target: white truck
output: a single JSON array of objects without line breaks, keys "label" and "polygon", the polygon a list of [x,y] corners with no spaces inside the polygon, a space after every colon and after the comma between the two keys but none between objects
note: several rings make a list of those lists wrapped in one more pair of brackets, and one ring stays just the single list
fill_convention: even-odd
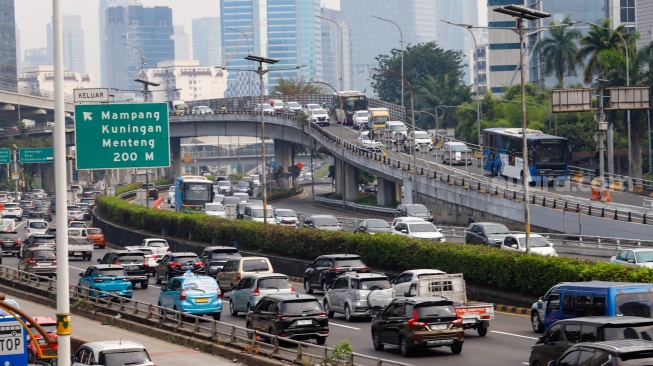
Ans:
[{"label": "white truck", "polygon": [[66,197],[67,202],[69,205],[73,205],[77,203],[78,201],[77,196],[79,195],[73,190],[67,190]]},{"label": "white truck", "polygon": [[29,129],[30,128],[34,128],[36,124],[36,121],[29,119],[22,119],[21,123],[22,122],[25,128]]},{"label": "white truck", "polygon": [[94,242],[87,237],[87,228],[68,228],[68,254],[69,258],[80,258],[83,260],[90,261],[92,257],[94,248]]},{"label": "white truck", "polygon": [[452,274],[441,273],[443,274],[427,274],[414,276],[409,285],[408,290],[403,293],[396,291],[396,296],[403,296],[407,297],[418,296],[443,296],[454,302],[457,315],[462,318],[464,329],[476,329],[480,337],[486,335],[490,320],[494,320],[494,304],[471,301],[467,301],[465,282],[462,273]]}]

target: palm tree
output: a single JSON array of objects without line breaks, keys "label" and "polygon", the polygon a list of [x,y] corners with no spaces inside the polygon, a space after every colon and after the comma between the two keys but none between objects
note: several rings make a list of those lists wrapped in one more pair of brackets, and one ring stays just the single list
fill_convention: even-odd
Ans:
[{"label": "palm tree", "polygon": [[[624,46],[619,37],[615,32],[611,31],[611,18],[604,18],[600,25],[605,28],[592,27],[586,36],[580,39],[580,47],[576,55],[577,61],[583,63],[588,58],[583,74],[585,83],[591,83],[595,74],[599,74],[599,77],[603,77],[603,66],[599,60],[599,55],[603,50],[614,49],[624,51]],[[630,35],[625,29],[625,25],[621,25],[614,30],[621,34],[628,43],[631,38]]]},{"label": "palm tree", "polygon": [[276,86],[272,88],[271,93],[277,92],[286,95],[316,94],[324,94],[324,89],[321,84],[310,83],[305,80],[302,75],[298,78],[293,78],[293,77],[286,79],[282,77],[279,78]]},{"label": "palm tree", "polygon": [[[577,29],[571,29],[567,26],[558,26],[553,20],[548,36],[537,43],[534,50],[543,64],[543,73],[546,75],[554,74],[558,82],[558,87],[564,87],[564,75],[570,75],[575,76],[577,67],[580,63],[576,58],[577,48],[576,41],[582,37],[582,33]],[[571,18],[568,16],[562,20],[562,24],[567,25],[571,24]]]}]

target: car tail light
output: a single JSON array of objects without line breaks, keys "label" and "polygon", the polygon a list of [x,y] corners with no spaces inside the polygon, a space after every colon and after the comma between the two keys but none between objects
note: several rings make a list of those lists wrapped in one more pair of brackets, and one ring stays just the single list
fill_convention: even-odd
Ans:
[{"label": "car tail light", "polygon": [[291,293],[294,294],[295,292],[295,291],[294,287],[291,287]]},{"label": "car tail light", "polygon": [[258,288],[254,289],[251,293],[251,295],[256,296],[260,296],[260,292]]},{"label": "car tail light", "polygon": [[200,261],[199,261],[195,263],[195,266],[198,267],[203,267],[204,265],[204,263]]},{"label": "car tail light", "polygon": [[149,269],[149,265],[147,261],[144,261],[144,267],[147,272]]},{"label": "car tail light", "polygon": [[220,289],[218,286],[217,291],[217,298],[220,299],[222,298],[222,294]]},{"label": "car tail light", "polygon": [[126,282],[130,282],[131,280],[131,279],[127,277],[128,278],[122,278],[122,281]]},{"label": "car tail light", "polygon": [[360,270],[363,271],[368,271],[369,269],[369,267],[367,266],[363,266],[365,267],[361,267]]},{"label": "car tail light", "polygon": [[168,247],[166,251],[166,252],[170,252],[170,247]]},{"label": "car tail light", "polygon": [[317,316],[327,316],[327,313],[325,312],[320,312],[315,314]]},{"label": "car tail light", "polygon": [[462,324],[463,321],[461,317],[459,317],[455,320],[451,321],[451,324],[454,325],[458,325]]},{"label": "car tail light", "polygon": [[342,268],[329,268],[329,271],[332,272],[337,272],[342,271]]},{"label": "car tail light", "polygon": [[96,283],[100,283],[104,281],[103,279],[98,278],[94,278],[93,282],[94,281]]},{"label": "car tail light", "polygon": [[20,243],[21,245],[21,241],[19,237],[15,242],[15,243],[19,245]]},{"label": "car tail light", "polygon": [[179,298],[181,300],[186,300],[186,291],[184,290],[182,290]]},{"label": "car tail light", "polygon": [[241,273],[239,272],[237,272],[236,279],[238,281],[240,281],[241,277]]},{"label": "car tail light", "polygon": [[120,260],[116,258],[113,262],[113,264],[120,264]]},{"label": "car tail light", "polygon": [[426,326],[426,323],[424,322],[419,322],[418,319],[418,315],[417,310],[414,310],[413,318],[408,321],[408,325],[412,327],[422,327]]},{"label": "car tail light", "polygon": [[51,263],[52,265],[56,265],[56,260],[52,260]]},{"label": "car tail light", "polygon": [[171,269],[172,268],[180,267],[182,265],[178,262],[171,262],[170,265]]}]

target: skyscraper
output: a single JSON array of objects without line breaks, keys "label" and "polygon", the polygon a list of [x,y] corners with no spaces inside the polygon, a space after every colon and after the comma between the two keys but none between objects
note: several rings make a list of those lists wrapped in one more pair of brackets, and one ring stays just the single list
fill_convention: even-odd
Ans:
[{"label": "skyscraper", "polygon": [[[69,15],[67,14],[62,16],[63,49],[64,67],[65,71],[85,73],[85,56],[84,33],[81,24],[81,15]],[[47,45],[50,66],[54,64],[53,33],[52,23],[47,23]]]},{"label": "skyscraper", "polygon": [[[275,86],[279,77],[296,78],[301,75],[307,78],[321,78],[321,44],[319,20],[319,0],[298,1],[294,0],[277,0],[273,1],[257,0],[222,0],[221,7],[222,47],[225,67],[252,70],[255,66],[242,59],[248,54],[248,49],[254,54],[279,60],[280,61],[269,69],[289,69],[281,71],[272,71],[266,74],[265,89],[269,90]],[[231,71],[229,75],[229,86],[226,96],[241,96],[248,95],[250,87],[239,82],[241,73]],[[249,46],[243,34],[227,29],[232,28],[245,33],[249,40]],[[297,65],[305,65],[304,69],[296,69]],[[258,90],[250,92],[254,95],[258,94]]]},{"label": "skyscraper", "polygon": [[183,26],[174,26],[174,33],[172,37],[174,44],[174,54],[176,60],[191,60],[190,49],[190,42],[189,35],[185,31]]},{"label": "skyscraper", "polygon": [[[350,55],[349,28],[342,18],[341,12],[339,11],[326,8],[322,8],[322,17],[332,20],[338,24],[340,28],[330,21],[323,20],[321,26],[322,60],[322,68],[323,76],[322,81],[329,83],[339,90],[351,90]],[[342,84],[340,79],[342,75]],[[343,44],[340,46],[341,40]],[[342,39],[340,32],[342,32]]]},{"label": "skyscraper", "polygon": [[102,46],[107,44],[107,40],[105,32],[106,20],[106,10],[111,7],[121,6],[138,5],[140,0],[99,0],[99,5],[98,10],[99,16],[99,33],[100,55],[101,77],[101,85],[106,85],[107,81],[107,74],[106,53],[105,47]]},{"label": "skyscraper", "polygon": [[198,60],[201,66],[217,66],[222,65],[222,34],[220,28],[220,17],[205,17],[192,20],[192,37],[193,59]]},{"label": "skyscraper", "polygon": [[14,0],[0,0],[0,88],[5,90],[16,91],[17,85],[17,57],[15,17]]},{"label": "skyscraper", "polygon": [[174,30],[172,22],[172,8],[160,6],[152,7],[146,7],[140,6],[124,6],[111,7],[106,10],[105,29],[106,41],[101,48],[105,49],[106,80],[104,86],[128,91],[139,90],[141,85],[133,80],[139,76],[141,68],[155,67],[158,62],[174,60],[175,54],[173,36]]}]

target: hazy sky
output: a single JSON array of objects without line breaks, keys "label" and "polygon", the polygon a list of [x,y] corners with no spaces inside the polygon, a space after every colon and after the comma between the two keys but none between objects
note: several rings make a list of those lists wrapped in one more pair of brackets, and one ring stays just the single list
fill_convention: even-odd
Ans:
[{"label": "hazy sky", "polygon": [[[52,0],[15,0],[16,23],[20,33],[22,50],[47,46],[47,36],[46,25],[51,22],[52,10]],[[97,0],[60,0],[63,14],[81,15],[84,32],[86,53],[86,71],[92,74],[95,80],[99,83],[100,73],[99,46],[99,13]],[[186,33],[190,35],[192,30],[192,18],[219,16],[219,0],[141,0],[141,4],[145,6],[170,6],[173,10],[173,21],[175,25],[183,25]]]}]

